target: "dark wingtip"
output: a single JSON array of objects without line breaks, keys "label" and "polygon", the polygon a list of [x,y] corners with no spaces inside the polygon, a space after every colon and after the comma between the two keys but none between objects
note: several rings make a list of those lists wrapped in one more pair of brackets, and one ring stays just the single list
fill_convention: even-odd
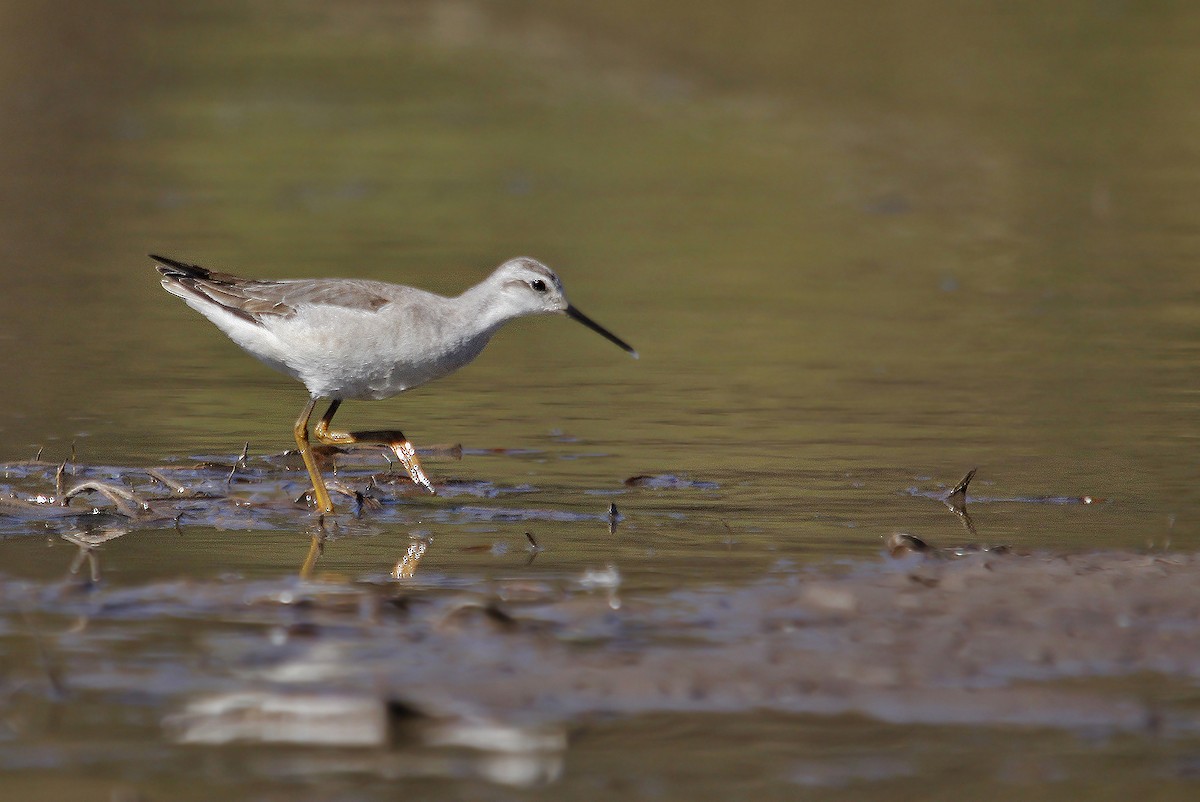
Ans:
[{"label": "dark wingtip", "polygon": [[158,271],[164,275],[180,271],[184,271],[185,266],[175,260],[156,254],[148,254],[150,258],[159,264],[154,265]]},{"label": "dark wingtip", "polygon": [[155,268],[165,276],[199,278],[208,278],[212,272],[202,267],[159,255],[149,254],[150,258],[158,263]]}]

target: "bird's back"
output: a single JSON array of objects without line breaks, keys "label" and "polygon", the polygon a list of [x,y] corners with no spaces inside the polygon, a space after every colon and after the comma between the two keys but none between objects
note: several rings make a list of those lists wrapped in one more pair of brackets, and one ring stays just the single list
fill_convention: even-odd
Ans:
[{"label": "bird's back", "polygon": [[268,281],[247,279],[156,256],[163,286],[206,317],[251,355],[273,368],[301,381],[314,396],[344,398],[385,398],[448,374],[473,360],[489,341],[492,331],[476,327],[455,300],[409,286],[359,279],[301,279]]}]

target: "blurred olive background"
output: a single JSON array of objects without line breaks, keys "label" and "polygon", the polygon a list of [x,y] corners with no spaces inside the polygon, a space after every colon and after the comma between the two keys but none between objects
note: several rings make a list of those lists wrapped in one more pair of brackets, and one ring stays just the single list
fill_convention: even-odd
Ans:
[{"label": "blurred olive background", "polygon": [[[540,464],[532,480],[605,490],[638,473],[678,473],[721,484],[712,514],[786,538],[870,518],[863,506],[922,483],[951,482],[980,464],[979,492],[1001,497],[1096,495],[1110,501],[1102,510],[995,514],[988,535],[1061,547],[1196,542],[1200,283],[1200,9],[1188,3],[716,2],[212,2],[181,3],[0,3],[0,336],[7,387],[0,425],[5,459],[63,458],[74,441],[83,461],[140,465],[188,455],[286,449],[304,389],[254,362],[157,284],[149,251],[255,277],[362,276],[457,293],[511,255],[530,254],[559,269],[574,303],[642,351],[639,363],[564,319],[525,320],[503,332],[477,363],[453,378],[389,402],[347,405],[345,425],[398,424],[419,443],[460,442],[470,447],[544,447],[561,431],[601,458]],[[527,467],[467,459],[456,472],[522,482]],[[888,520],[860,536],[875,549]]]}]

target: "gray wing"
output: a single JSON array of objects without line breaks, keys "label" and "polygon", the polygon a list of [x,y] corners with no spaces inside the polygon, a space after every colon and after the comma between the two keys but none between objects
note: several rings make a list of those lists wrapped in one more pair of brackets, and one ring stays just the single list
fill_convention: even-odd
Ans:
[{"label": "gray wing", "polygon": [[291,318],[302,305],[326,305],[366,311],[375,311],[392,302],[391,296],[408,288],[370,281],[345,279],[310,279],[267,281],[246,279],[160,256],[152,255],[165,284],[184,289],[190,294],[210,303],[218,305],[238,316],[260,325],[268,318]]}]

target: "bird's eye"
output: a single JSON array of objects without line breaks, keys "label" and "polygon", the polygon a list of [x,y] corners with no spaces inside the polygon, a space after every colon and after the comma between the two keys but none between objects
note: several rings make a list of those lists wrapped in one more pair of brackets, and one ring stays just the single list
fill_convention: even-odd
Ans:
[{"label": "bird's eye", "polygon": [[530,285],[535,291],[539,293],[543,293],[547,291],[547,285],[542,279],[538,279],[531,282]]}]

